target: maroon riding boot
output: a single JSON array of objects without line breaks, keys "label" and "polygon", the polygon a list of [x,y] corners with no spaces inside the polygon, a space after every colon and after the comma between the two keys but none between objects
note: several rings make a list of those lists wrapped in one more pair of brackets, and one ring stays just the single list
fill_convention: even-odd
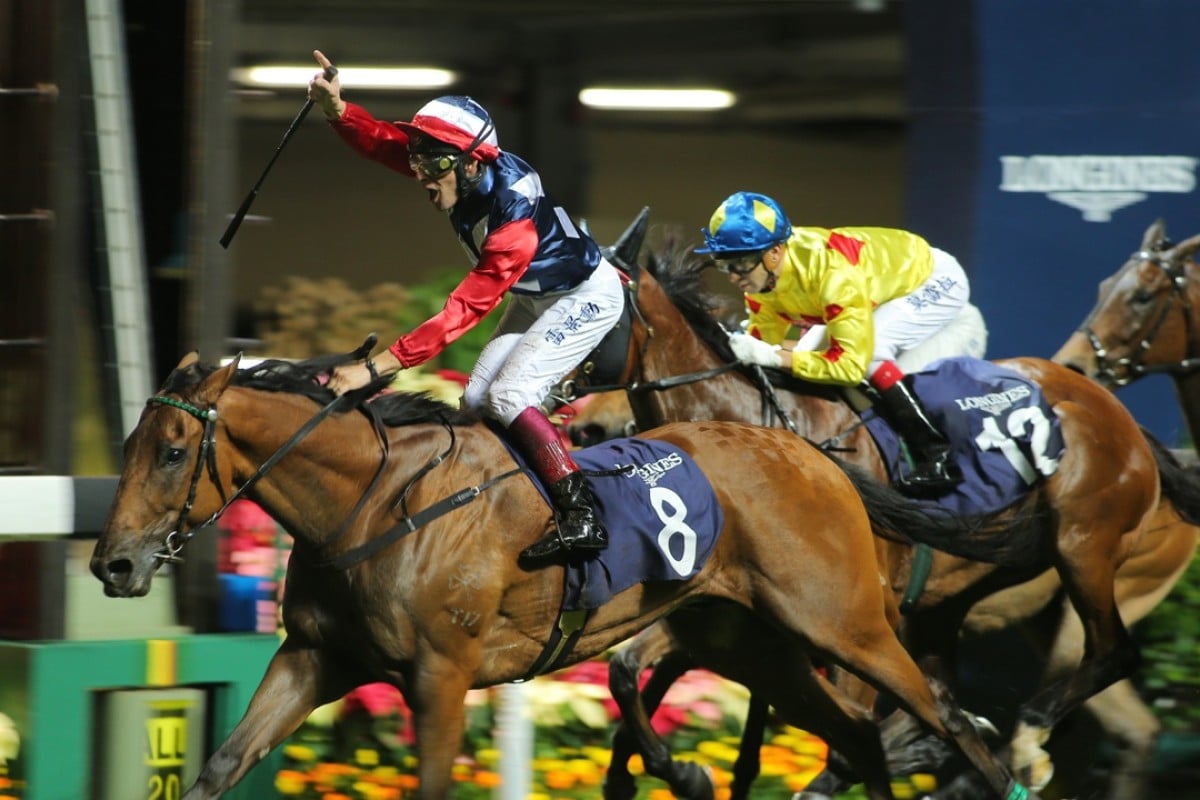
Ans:
[{"label": "maroon riding boot", "polygon": [[595,515],[593,494],[579,468],[563,446],[556,429],[538,408],[530,407],[521,412],[508,428],[511,440],[517,445],[546,486],[554,506],[557,529],[523,551],[520,560],[525,563],[536,564],[581,551],[593,552],[604,549],[608,543],[607,532]]}]

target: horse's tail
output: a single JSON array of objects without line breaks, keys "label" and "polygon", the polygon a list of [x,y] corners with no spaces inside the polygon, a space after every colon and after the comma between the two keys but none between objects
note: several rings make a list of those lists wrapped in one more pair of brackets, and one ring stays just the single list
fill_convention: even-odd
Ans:
[{"label": "horse's tail", "polygon": [[1170,450],[1143,427],[1142,432],[1154,453],[1160,477],[1160,484],[1163,497],[1170,501],[1181,518],[1186,522],[1193,525],[1200,525],[1200,465],[1183,465]]},{"label": "horse's tail", "polygon": [[997,514],[985,516],[968,516],[958,515],[930,500],[917,500],[876,479],[869,471],[822,451],[841,466],[853,482],[865,505],[876,535],[889,540],[923,544],[963,558],[1017,568],[1028,568],[1044,562],[1046,556],[1039,541],[1040,529],[1043,515],[1036,493],[1024,502]]}]

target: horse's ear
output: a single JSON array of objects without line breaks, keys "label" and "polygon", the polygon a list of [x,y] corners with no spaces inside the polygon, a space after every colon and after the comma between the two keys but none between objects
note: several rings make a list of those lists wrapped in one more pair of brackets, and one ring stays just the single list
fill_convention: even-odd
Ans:
[{"label": "horse's ear", "polygon": [[1166,238],[1166,229],[1165,222],[1161,217],[1149,226],[1144,236],[1141,249],[1144,250],[1154,252],[1158,250],[1161,244]]},{"label": "horse's ear", "polygon": [[165,393],[169,391],[168,387],[172,385],[177,376],[181,373],[195,367],[199,362],[198,352],[192,351],[185,355],[177,365],[168,375],[164,380],[159,389],[159,393]]},{"label": "horse's ear", "polygon": [[240,352],[230,359],[229,363],[215,371],[205,378],[198,389],[197,399],[210,406],[215,406],[218,399],[232,381],[234,375],[238,369],[242,353]]},{"label": "horse's ear", "polygon": [[647,205],[620,236],[614,245],[603,249],[603,254],[609,261],[635,278],[638,270],[638,257],[643,245],[648,227],[650,209]]},{"label": "horse's ear", "polygon": [[1171,262],[1181,262],[1186,259],[1191,258],[1200,246],[1200,235],[1196,235],[1185,240],[1173,248],[1171,254]]}]

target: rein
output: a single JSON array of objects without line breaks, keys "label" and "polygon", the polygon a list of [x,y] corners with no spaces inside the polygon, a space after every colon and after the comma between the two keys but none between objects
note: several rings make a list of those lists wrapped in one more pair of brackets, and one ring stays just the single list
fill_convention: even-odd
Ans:
[{"label": "rein", "polygon": [[[213,525],[227,510],[233,502],[243,496],[322,421],[341,405],[358,400],[357,396],[351,393],[335,398],[323,407],[299,429],[259,467],[250,478],[239,487],[226,500],[217,469],[215,427],[219,416],[216,407],[203,409],[173,397],[157,395],[147,399],[147,405],[160,404],[177,408],[200,420],[205,426],[187,497],[178,515],[176,526],[165,538],[162,549],[152,555],[164,563],[182,563],[181,553],[185,545],[202,529]],[[183,527],[192,508],[205,464],[211,479],[224,501],[223,505],[205,521],[184,531]],[[377,416],[372,412],[373,427],[381,443],[382,453],[381,463],[368,487],[348,516],[331,538],[335,542],[361,510],[367,498],[376,486],[387,462],[388,448],[386,437],[382,434]]]},{"label": "rein", "polygon": [[[570,379],[561,384],[561,399],[568,403],[573,400],[589,394],[623,390],[630,395],[656,391],[662,391],[711,379],[741,367],[735,360],[710,369],[653,380],[635,380],[625,383],[594,385]],[[755,365],[751,373],[763,399],[762,417],[765,425],[770,423],[771,412],[781,420],[792,433],[798,433],[798,429],[781,405],[774,390],[762,367]],[[633,280],[626,284],[627,302],[646,331],[646,335],[637,353],[635,372],[642,375],[645,354],[654,336],[654,328],[646,320],[637,301],[637,284]]]},{"label": "rein", "polygon": [[408,512],[407,499],[416,483],[445,461],[453,450],[456,442],[456,436],[453,426],[442,417],[441,424],[449,432],[450,441],[445,450],[430,460],[409,479],[392,508],[399,506],[403,515],[399,522],[385,533],[334,557],[317,561],[314,566],[335,570],[344,570],[370,558],[399,539],[417,530],[435,519],[471,502],[488,489],[509,477],[530,472],[528,468],[513,469],[474,486],[460,490],[413,515]]},{"label": "rein", "polygon": [[1153,365],[1143,365],[1142,361],[1150,351],[1176,300],[1179,301],[1184,320],[1186,341],[1191,341],[1193,328],[1192,312],[1186,297],[1188,279],[1184,265],[1174,265],[1171,259],[1158,252],[1142,250],[1132,254],[1131,260],[1148,262],[1160,268],[1171,280],[1171,292],[1154,322],[1137,346],[1134,356],[1110,360],[1106,348],[1091,326],[1099,310],[1099,305],[1092,311],[1077,330],[1085,335],[1096,359],[1097,373],[1101,378],[1115,386],[1124,386],[1144,376],[1163,373],[1174,375],[1186,373],[1200,367],[1200,358],[1186,358],[1182,360]]}]

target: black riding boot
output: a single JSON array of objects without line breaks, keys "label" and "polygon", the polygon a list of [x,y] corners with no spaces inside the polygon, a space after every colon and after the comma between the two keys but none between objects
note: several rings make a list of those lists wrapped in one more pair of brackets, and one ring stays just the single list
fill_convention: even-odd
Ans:
[{"label": "black riding boot", "polygon": [[593,552],[607,548],[608,534],[594,513],[594,498],[585,478],[558,438],[558,432],[539,409],[531,407],[523,411],[508,428],[511,436],[545,484],[554,506],[557,529],[523,551],[520,557],[522,563],[533,565],[578,552]]},{"label": "black riding boot", "polygon": [[943,434],[932,424],[921,405],[901,379],[880,394],[879,411],[907,444],[912,463],[912,470],[897,482],[898,488],[910,494],[924,496],[937,496],[948,492],[963,479],[961,470],[951,459],[950,446]]},{"label": "black riding boot", "polygon": [[547,487],[554,505],[557,529],[521,552],[521,561],[527,563],[539,563],[557,558],[561,555],[592,553],[606,548],[608,544],[607,532],[595,515],[593,495],[582,473],[575,471]]}]

